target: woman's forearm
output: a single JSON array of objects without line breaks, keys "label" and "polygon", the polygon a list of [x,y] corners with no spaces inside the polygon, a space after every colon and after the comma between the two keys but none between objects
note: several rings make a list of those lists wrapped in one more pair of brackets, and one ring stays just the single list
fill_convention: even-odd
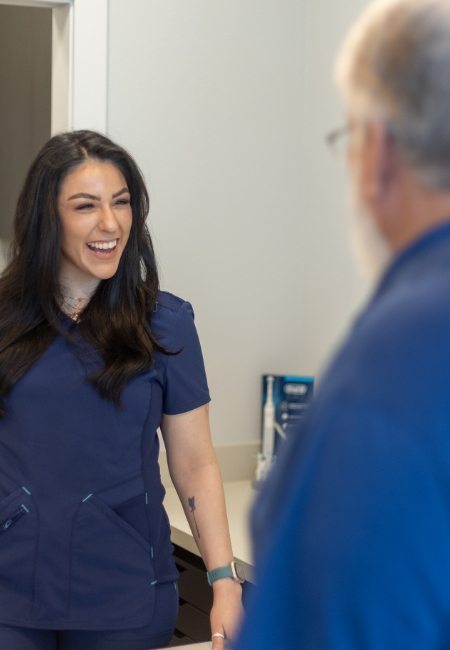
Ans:
[{"label": "woman's forearm", "polygon": [[[208,407],[204,406],[190,412],[176,416],[164,416],[161,428],[166,446],[170,474],[180,499],[201,555],[208,571],[231,563],[233,558],[221,476],[211,440],[209,425]],[[220,635],[214,639],[213,647],[222,650],[223,646],[221,635],[233,639],[239,621],[242,615],[241,595],[242,591],[239,583],[229,578],[222,578],[213,583],[213,606],[211,612],[211,631]]]},{"label": "woman's forearm", "polygon": [[179,473],[172,478],[194,537],[202,557],[208,570],[229,564],[233,558],[221,476],[220,470],[217,461],[214,459],[207,463]]},{"label": "woman's forearm", "polygon": [[[185,472],[173,480],[201,555],[208,570],[227,565],[232,561],[233,557],[228,524],[221,476],[217,461],[214,460],[193,470]],[[214,603],[211,613],[211,631],[223,633],[229,638],[233,638],[235,634],[237,625],[242,613],[241,599],[242,589],[239,583],[227,577],[214,582],[212,586]],[[223,647],[218,642],[214,647]]]}]

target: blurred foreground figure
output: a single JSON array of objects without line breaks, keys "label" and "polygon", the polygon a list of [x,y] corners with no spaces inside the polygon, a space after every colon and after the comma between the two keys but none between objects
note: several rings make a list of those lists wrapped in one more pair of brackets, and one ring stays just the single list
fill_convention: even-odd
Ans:
[{"label": "blurred foreground figure", "polygon": [[354,233],[360,255],[376,283],[376,291],[327,371],[303,429],[288,442],[253,511],[253,521],[257,584],[237,646],[238,650],[442,650],[450,647],[450,2],[446,0],[399,0],[372,4],[352,30],[338,59],[337,76],[347,112],[347,126],[340,132],[348,138],[348,163],[355,208]]}]

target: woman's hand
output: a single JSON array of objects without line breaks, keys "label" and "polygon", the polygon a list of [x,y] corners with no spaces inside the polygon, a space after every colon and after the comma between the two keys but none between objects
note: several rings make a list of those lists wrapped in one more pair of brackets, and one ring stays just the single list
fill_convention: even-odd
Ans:
[{"label": "woman's hand", "polygon": [[[242,601],[242,588],[239,583],[229,578],[224,578],[213,583],[213,605],[210,616],[212,635],[216,633],[222,634],[225,639],[234,639],[243,614]],[[212,637],[212,650],[224,650],[224,640],[221,636]]]}]

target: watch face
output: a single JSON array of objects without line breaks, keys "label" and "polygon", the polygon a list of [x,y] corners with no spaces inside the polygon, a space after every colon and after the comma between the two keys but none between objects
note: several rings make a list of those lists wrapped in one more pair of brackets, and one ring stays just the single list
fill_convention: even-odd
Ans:
[{"label": "watch face", "polygon": [[244,582],[245,580],[245,573],[244,566],[241,564],[234,562],[234,567],[236,576],[239,581]]}]

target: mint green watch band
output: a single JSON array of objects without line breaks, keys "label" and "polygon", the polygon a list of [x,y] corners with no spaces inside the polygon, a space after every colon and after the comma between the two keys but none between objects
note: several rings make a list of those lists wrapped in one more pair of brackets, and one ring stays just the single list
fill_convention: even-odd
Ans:
[{"label": "mint green watch band", "polygon": [[225,578],[230,578],[241,583],[245,582],[245,576],[244,578],[242,567],[238,565],[234,561],[227,565],[216,568],[212,570],[207,572],[207,579],[210,586],[216,581]]},{"label": "mint green watch band", "polygon": [[227,578],[234,578],[232,569],[230,565],[226,565],[212,570],[207,572],[207,576],[208,582],[210,586],[216,581],[220,579]]}]

